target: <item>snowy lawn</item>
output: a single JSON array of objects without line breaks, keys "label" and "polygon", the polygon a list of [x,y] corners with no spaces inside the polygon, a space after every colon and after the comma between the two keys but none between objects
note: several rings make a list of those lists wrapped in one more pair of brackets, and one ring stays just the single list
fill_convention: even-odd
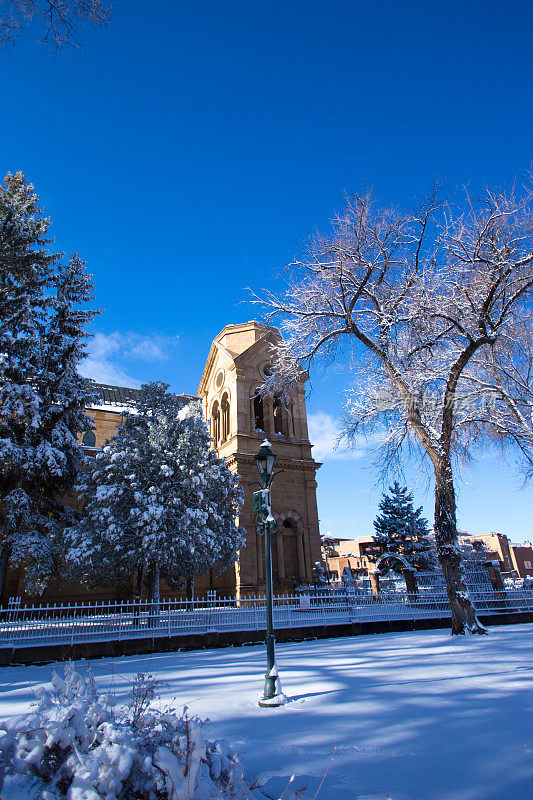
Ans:
[{"label": "snowy lawn", "polygon": [[[451,639],[447,631],[385,634],[277,645],[277,659],[285,693],[293,699],[284,709],[260,709],[256,702],[262,688],[265,658],[264,647],[258,646],[97,660],[91,663],[100,688],[113,686],[119,700],[129,692],[132,676],[139,671],[152,672],[169,685],[163,690],[163,701],[189,705],[191,712],[212,719],[209,738],[226,738],[243,753],[245,771],[267,781],[265,788],[269,796],[279,798],[293,772],[296,776],[293,785],[306,785],[305,800],[313,798],[324,775],[317,800],[450,800],[531,800],[533,793],[533,624],[491,628],[490,636]],[[32,688],[48,682],[51,666],[5,667],[0,670],[0,717],[25,712],[33,698]]]}]

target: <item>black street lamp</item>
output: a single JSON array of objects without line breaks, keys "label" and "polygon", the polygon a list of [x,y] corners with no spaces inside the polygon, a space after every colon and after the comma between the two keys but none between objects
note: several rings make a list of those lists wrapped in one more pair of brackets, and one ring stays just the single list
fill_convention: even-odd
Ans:
[{"label": "black street lamp", "polygon": [[263,695],[259,701],[259,707],[275,707],[285,704],[286,698],[282,692],[275,660],[275,642],[273,630],[272,562],[271,557],[271,535],[277,531],[277,524],[271,513],[270,496],[270,487],[274,476],[273,472],[276,456],[272,451],[270,443],[266,438],[262,443],[259,451],[255,458],[263,488],[262,490],[254,493],[254,511],[258,513],[259,517],[257,528],[258,533],[265,536],[266,607],[266,637],[267,665]]}]

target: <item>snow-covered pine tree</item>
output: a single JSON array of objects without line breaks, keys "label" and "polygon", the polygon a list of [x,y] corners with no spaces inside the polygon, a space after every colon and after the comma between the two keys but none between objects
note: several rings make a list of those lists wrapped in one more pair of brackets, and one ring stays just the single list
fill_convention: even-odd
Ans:
[{"label": "snow-covered pine tree", "polygon": [[198,403],[194,401],[186,405],[161,382],[142,386],[135,408],[126,414],[115,438],[97,455],[94,467],[85,474],[78,489],[85,504],[81,523],[68,532],[69,550],[67,557],[77,577],[90,586],[102,585],[102,576],[108,576],[116,582],[127,582],[136,573],[147,577],[149,599],[157,602],[159,595],[159,578],[164,577],[173,587],[186,578],[190,584],[196,575],[205,574],[211,568],[222,570],[236,561],[238,552],[244,543],[244,531],[236,526],[235,519],[243,502],[243,495],[239,480],[209,446],[208,431]]},{"label": "snow-covered pine tree", "polygon": [[52,254],[47,250],[52,240],[46,238],[50,221],[42,215],[37,195],[21,173],[7,175],[0,190],[0,593],[8,565],[24,564],[27,591],[41,592],[57,566],[58,549],[64,527],[72,524],[72,510],[59,499],[72,493],[78,467],[84,456],[77,444],[77,435],[89,427],[83,410],[91,396],[89,383],[77,374],[77,363],[83,355],[84,326],[95,313],[83,307],[91,298],[91,282],[77,256],[66,265],[61,263],[62,254]]},{"label": "snow-covered pine tree", "polygon": [[379,557],[382,553],[389,552],[403,556],[412,566],[419,570],[430,570],[435,569],[436,559],[430,539],[427,520],[422,515],[422,506],[415,510],[413,506],[413,495],[396,481],[389,488],[389,494],[384,493],[379,505],[380,513],[374,522],[375,533],[373,537],[376,547],[374,558]]}]

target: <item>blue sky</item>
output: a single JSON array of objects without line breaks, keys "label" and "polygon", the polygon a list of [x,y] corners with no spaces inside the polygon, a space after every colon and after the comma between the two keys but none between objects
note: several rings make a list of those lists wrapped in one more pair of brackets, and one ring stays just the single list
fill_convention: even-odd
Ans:
[{"label": "blue sky", "polygon": [[[384,202],[406,205],[440,177],[451,191],[466,183],[471,191],[508,182],[528,169],[533,158],[533,124],[531,38],[533,7],[530,2],[404,0],[393,2],[214,2],[116,0],[111,25],[104,30],[81,30],[82,50],[53,56],[35,41],[38,32],[30,30],[10,49],[0,52],[3,123],[0,129],[2,171],[22,169],[35,184],[50,218],[59,249],[78,250],[95,276],[96,304],[105,310],[95,323],[88,370],[97,378],[125,384],[164,377],[176,391],[195,392],[212,338],[227,324],[254,317],[245,287],[276,287],[279,273],[311,231],[325,227],[332,212],[342,206],[344,191],[371,185]],[[345,537],[369,532],[380,495],[367,453],[334,453],[331,447],[347,376],[340,373],[315,374],[308,406],[318,457],[325,462],[319,473],[319,511],[324,529]],[[463,478],[459,493],[460,526],[475,533],[499,530],[520,541],[531,537],[531,489],[522,490],[513,469],[487,453]],[[431,520],[432,500],[424,481],[408,470],[408,479]]]}]

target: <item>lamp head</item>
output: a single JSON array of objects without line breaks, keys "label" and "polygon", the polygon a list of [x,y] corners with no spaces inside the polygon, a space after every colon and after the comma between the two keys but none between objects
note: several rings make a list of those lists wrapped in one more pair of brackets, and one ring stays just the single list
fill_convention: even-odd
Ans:
[{"label": "lamp head", "polygon": [[274,463],[277,456],[272,452],[271,445],[269,441],[266,438],[261,444],[259,452],[254,456],[262,483],[265,489],[269,487],[272,477],[274,467]]}]

